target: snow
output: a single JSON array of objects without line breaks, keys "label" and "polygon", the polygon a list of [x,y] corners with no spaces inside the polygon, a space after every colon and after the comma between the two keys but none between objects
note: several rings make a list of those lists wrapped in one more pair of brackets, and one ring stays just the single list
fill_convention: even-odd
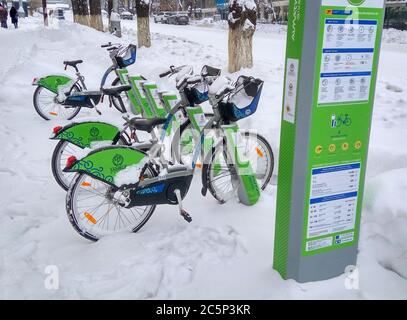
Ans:
[{"label": "snow", "polygon": [[229,4],[230,6],[236,1],[242,8],[252,10],[256,10],[257,6],[254,0],[229,0]]},{"label": "snow", "polygon": [[250,105],[254,98],[247,95],[244,90],[240,90],[240,91],[234,94],[230,97],[230,102],[234,103],[237,107],[242,108],[244,108]]},{"label": "snow", "polygon": [[[96,243],[91,243],[78,236],[68,222],[65,209],[65,194],[54,181],[50,168],[51,155],[56,142],[48,139],[53,127],[67,122],[45,122],[35,112],[32,105],[32,79],[41,74],[61,72],[63,60],[80,58],[85,61],[79,67],[90,90],[97,88],[104,70],[111,63],[107,53],[99,44],[119,41],[113,36],[66,22],[58,22],[59,28],[42,29],[39,17],[20,19],[21,29],[0,30],[2,66],[0,70],[0,140],[2,147],[0,166],[0,265],[0,298],[46,299],[69,298],[73,299],[106,298],[149,299],[169,298],[292,299],[347,299],[407,298],[406,264],[407,258],[407,210],[404,201],[407,195],[407,152],[406,148],[407,126],[407,75],[405,33],[395,36],[386,31],[382,48],[372,129],[358,260],[359,290],[346,290],[344,275],[325,281],[303,284],[290,280],[284,281],[272,267],[276,190],[275,181],[263,192],[260,202],[254,207],[243,206],[233,199],[221,206],[209,195],[205,198],[200,195],[201,183],[198,169],[183,205],[192,216],[193,222],[188,224],[180,218],[176,206],[159,206],[147,224],[137,234],[120,234],[104,238]],[[222,68],[223,75],[236,79],[241,73],[265,80],[257,113],[239,122],[240,127],[256,129],[270,141],[276,155],[278,154],[285,47],[284,27],[260,26],[254,36],[254,68],[231,75],[227,75],[227,33],[220,23],[211,27],[162,25],[152,23],[152,48],[139,48],[137,62],[129,68],[130,73],[142,74],[165,90],[174,90],[174,79],[158,79],[158,73],[166,66],[192,64],[196,73],[205,64]],[[75,122],[90,116],[121,122],[120,114],[105,103],[99,107],[104,117],[98,117],[94,110],[82,110]],[[44,285],[46,266],[55,265],[59,271],[59,290],[47,290]],[[136,34],[134,21],[122,21],[124,41],[134,41]]]},{"label": "snow", "polygon": [[252,30],[256,28],[254,24],[248,19],[246,19],[243,26],[243,30],[246,30],[244,31],[248,30],[252,29]]},{"label": "snow", "polygon": [[149,158],[147,157],[143,159],[139,162],[140,163],[130,166],[129,166],[124,170],[118,172],[114,179],[114,182],[116,186],[122,186],[126,185],[133,184],[138,181],[142,170],[145,164],[148,162]]},{"label": "snow", "polygon": [[116,12],[112,11],[110,15],[110,20],[113,21],[119,21],[121,20],[120,16],[121,15]]},{"label": "snow", "polygon": [[231,87],[231,80],[228,78],[223,76],[219,76],[209,87],[209,94],[212,95],[218,95],[222,93],[226,88]]}]

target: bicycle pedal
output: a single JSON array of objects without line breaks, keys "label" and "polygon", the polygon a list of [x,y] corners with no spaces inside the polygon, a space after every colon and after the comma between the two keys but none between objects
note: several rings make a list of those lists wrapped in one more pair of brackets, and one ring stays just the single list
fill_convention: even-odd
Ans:
[{"label": "bicycle pedal", "polygon": [[192,217],[184,210],[181,210],[180,215],[181,213],[181,215],[184,219],[186,221],[189,223],[193,222],[192,221]]}]

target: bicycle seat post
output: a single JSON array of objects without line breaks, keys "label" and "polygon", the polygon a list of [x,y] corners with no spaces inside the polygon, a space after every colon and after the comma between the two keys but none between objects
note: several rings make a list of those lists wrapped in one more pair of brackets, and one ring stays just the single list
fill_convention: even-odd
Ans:
[{"label": "bicycle seat post", "polygon": [[88,90],[87,89],[84,79],[85,81],[85,78],[80,72],[77,66],[75,66],[76,75],[82,86],[84,90]]}]

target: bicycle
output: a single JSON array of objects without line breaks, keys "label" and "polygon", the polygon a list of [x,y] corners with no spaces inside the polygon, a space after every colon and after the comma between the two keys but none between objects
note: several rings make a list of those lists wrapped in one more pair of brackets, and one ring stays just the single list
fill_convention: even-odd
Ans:
[{"label": "bicycle", "polygon": [[[89,148],[102,142],[112,144],[130,145],[141,143],[135,130],[130,128],[128,123],[121,127],[107,122],[89,121],[72,123],[65,126],[55,126],[50,139],[59,140],[53,152],[51,160],[51,166],[53,175],[59,186],[67,191],[73,175],[68,173],[63,172],[67,158],[71,155],[83,153],[83,149]],[[158,92],[158,97],[154,97],[154,88],[151,83],[145,82],[144,76],[128,76],[125,82],[129,83],[137,104],[143,106],[141,114],[145,118],[165,117],[178,99],[177,96],[171,93],[163,92]],[[171,67],[170,72],[165,72],[159,76],[162,77],[178,75],[177,82],[187,75],[191,75],[193,71],[190,66],[181,66],[177,67]],[[74,104],[80,103],[83,104],[92,103],[92,99],[99,99],[103,92],[84,92],[80,94],[82,101],[76,102],[76,93],[66,99],[69,104],[72,99]],[[211,75],[212,78],[220,74],[220,70],[215,68],[204,66],[201,73],[205,73],[207,77]],[[207,101],[207,96],[199,101],[195,100],[193,101],[181,100],[184,104],[189,105],[192,103],[202,103]],[[124,107],[122,96],[116,98],[121,109],[125,108]],[[214,115],[206,112],[205,116],[210,117]],[[213,72],[210,75],[206,70]],[[170,131],[171,127],[166,130]]]},{"label": "bicycle", "polygon": [[[101,113],[94,104],[81,106],[74,106],[66,102],[68,97],[79,92],[86,91],[87,87],[85,82],[85,78],[80,72],[77,65],[83,63],[83,60],[63,61],[65,71],[69,66],[75,70],[76,80],[66,75],[50,75],[43,77],[33,79],[32,85],[37,86],[33,95],[33,102],[35,110],[43,119],[48,120],[52,118],[60,118],[70,120],[74,118],[80,111],[82,107],[95,108],[100,115]],[[108,77],[112,72],[116,72],[116,76],[111,85],[128,84],[121,81],[119,70],[123,73],[127,72],[126,67],[136,62],[136,55],[137,47],[131,44],[127,46],[109,43],[100,46],[107,49],[113,64],[104,73],[100,84],[100,88],[104,87]],[[113,105],[119,112],[124,112],[116,98],[110,98],[110,105]]]},{"label": "bicycle", "polygon": [[[148,221],[155,209],[156,205],[165,204],[178,205],[179,213],[187,222],[191,222],[192,218],[183,207],[182,202],[188,192],[199,155],[204,155],[203,145],[205,130],[201,135],[200,144],[194,149],[194,157],[191,168],[180,164],[172,164],[165,159],[162,150],[167,128],[173,118],[182,105],[180,101],[170,112],[167,118],[145,119],[134,118],[129,120],[135,128],[152,133],[152,147],[146,152],[127,146],[109,146],[95,150],[79,160],[74,157],[68,159],[65,171],[77,173],[67,193],[66,202],[67,215],[71,224],[80,235],[90,240],[96,241],[106,235],[118,232],[137,232]],[[218,89],[218,78],[210,87],[209,98],[214,110],[214,117],[208,121],[204,129],[210,130],[215,122],[222,122],[220,134],[221,143],[226,142],[225,151],[227,162],[226,170],[232,171],[239,181],[238,192],[240,201],[247,205],[253,205],[258,201],[260,194],[256,179],[251,170],[250,162],[242,160],[231,136],[238,128],[235,122],[255,112],[260,98],[263,80],[240,76],[233,87],[230,83]],[[242,90],[252,97],[250,104],[242,110],[247,111],[239,115],[240,109],[229,99],[223,103],[224,98],[240,92]],[[155,132],[157,126],[163,124],[160,140]]]}]

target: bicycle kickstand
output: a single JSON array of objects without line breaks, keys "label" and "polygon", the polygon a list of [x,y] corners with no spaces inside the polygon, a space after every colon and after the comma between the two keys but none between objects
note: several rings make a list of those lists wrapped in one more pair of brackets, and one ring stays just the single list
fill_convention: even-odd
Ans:
[{"label": "bicycle kickstand", "polygon": [[175,189],[174,192],[176,196],[178,204],[180,214],[188,223],[192,222],[192,218],[183,208],[182,204],[182,200],[181,193],[179,189]]}]

